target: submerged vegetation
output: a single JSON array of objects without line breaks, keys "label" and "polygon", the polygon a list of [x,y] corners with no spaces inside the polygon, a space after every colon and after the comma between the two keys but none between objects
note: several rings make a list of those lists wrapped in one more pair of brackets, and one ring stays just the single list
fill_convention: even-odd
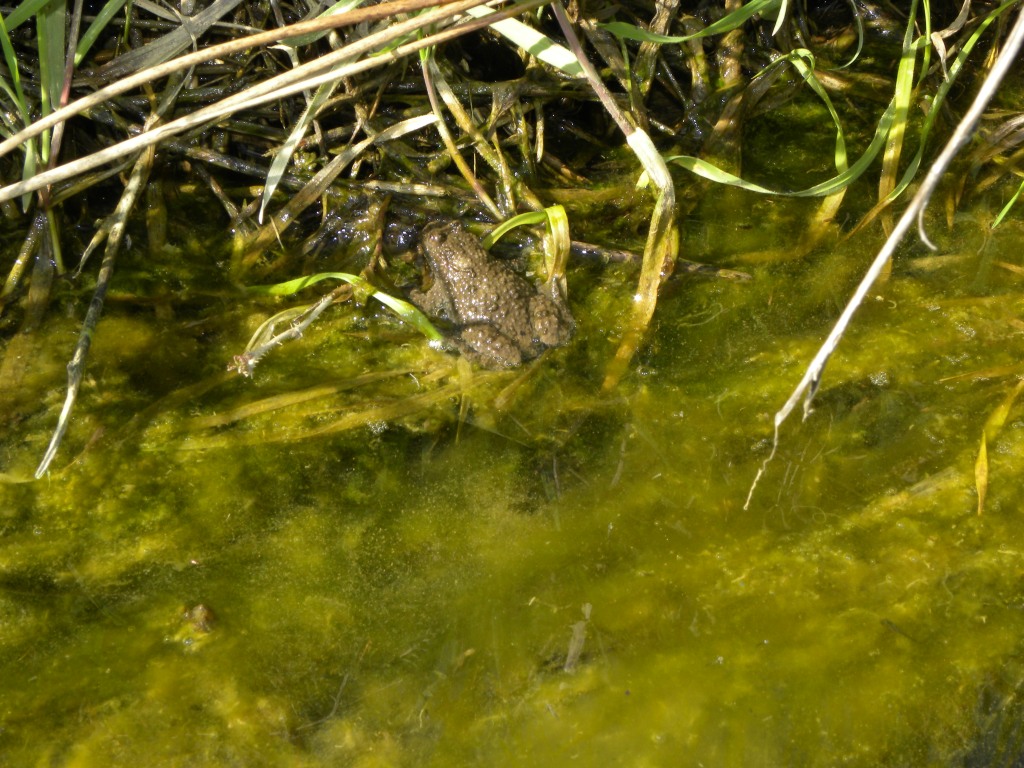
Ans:
[{"label": "submerged vegetation", "polygon": [[[1016,765],[1024,687],[1019,311],[1023,3],[793,2],[788,0],[597,4],[404,0],[363,6],[222,1],[174,9],[139,1],[69,5],[27,0],[3,17],[0,79],[0,762],[39,764],[518,765],[527,750],[542,764]],[[420,233],[467,231],[516,275],[510,296],[532,310],[489,298],[483,323],[460,309]],[[466,335],[476,321],[485,343],[526,335],[483,371]],[[816,416],[779,430],[789,412],[816,395]],[[437,314],[420,299],[443,281]],[[534,315],[556,316],[549,344]]]},{"label": "submerged vegetation", "polygon": [[[221,286],[284,282],[271,292],[300,291],[342,264],[360,272],[314,304],[283,310],[266,323],[234,365],[243,374],[280,341],[298,336],[330,303],[377,298],[436,341],[442,338],[425,317],[400,299],[409,279],[404,265],[421,224],[443,215],[498,223],[524,211],[549,212],[543,238],[550,277],[563,285],[568,256],[642,262],[629,309],[616,321],[615,346],[604,353],[604,390],[615,388],[648,331],[660,288],[679,264],[679,229],[708,184],[729,184],[758,192],[821,198],[790,259],[837,235],[836,220],[851,232],[877,221],[892,229],[890,206],[921,178],[948,132],[957,104],[988,76],[1003,45],[1015,3],[934,7],[913,2],[899,9],[865,3],[815,5],[766,0],[735,4],[599,7],[525,2],[489,9],[472,2],[285,7],[219,1],[185,18],[110,1],[90,17],[82,6],[24,3],[4,20],[4,185],[0,192],[9,219],[26,227],[0,295],[6,326],[31,332],[48,310],[63,278],[78,284],[93,270],[95,286],[69,369],[68,390],[57,431],[36,475],[45,473],[69,424],[107,292],[134,230],[154,271],[174,253],[166,235],[172,186],[218,205],[230,236],[230,257],[216,260]],[[835,139],[831,173],[820,170],[823,157],[807,157],[785,174],[743,174],[747,135],[796,102],[806,116],[791,130],[818,133],[830,122]],[[994,109],[982,135],[943,187],[948,218],[975,186],[990,188],[1014,173],[1015,121]],[[842,203],[851,185],[872,179],[877,186],[877,205],[851,220]],[[604,209],[632,218],[633,241],[620,249],[619,234],[597,225]],[[876,119],[873,139],[848,153],[849,125]],[[0,391],[16,401],[20,372],[8,359]],[[27,361],[40,353],[24,341],[6,352]],[[801,389],[821,378],[821,359]],[[670,174],[674,166],[696,174],[689,179]]]}]

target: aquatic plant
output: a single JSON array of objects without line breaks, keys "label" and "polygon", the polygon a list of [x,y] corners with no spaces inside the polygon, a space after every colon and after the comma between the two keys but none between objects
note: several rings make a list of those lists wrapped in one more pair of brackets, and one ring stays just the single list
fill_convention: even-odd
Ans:
[{"label": "aquatic plant", "polygon": [[[131,222],[143,220],[153,260],[166,245],[164,180],[184,177],[221,203],[233,234],[228,278],[236,284],[296,281],[302,255],[318,251],[355,214],[372,230],[375,246],[355,279],[373,284],[360,292],[397,302],[379,265],[388,212],[406,221],[467,212],[496,222],[565,202],[570,228],[608,235],[585,220],[587,206],[569,206],[572,191],[542,190],[555,177],[578,189],[593,188],[600,158],[626,146],[636,158],[627,177],[600,184],[646,219],[642,257],[635,290],[621,299],[629,309],[604,364],[603,391],[616,389],[646,337],[662,286],[680,262],[679,230],[703,183],[727,184],[764,194],[821,197],[817,213],[788,257],[807,254],[834,233],[845,192],[880,162],[877,203],[853,228],[880,220],[891,230],[890,207],[930,166],[933,184],[943,166],[932,158],[952,93],[987,44],[989,60],[1012,58],[1017,39],[1003,30],[1016,2],[964,8],[939,31],[930,6],[912,2],[903,18],[872,7],[808,9],[780,0],[687,7],[674,3],[603,10],[531,0],[489,9],[472,0],[442,3],[404,0],[362,8],[343,2],[322,11],[287,6],[286,14],[227,0],[179,17],[112,1],[92,20],[78,6],[67,16],[63,4],[25,0],[0,28],[8,74],[1,82],[6,109],[0,156],[8,159],[0,200],[36,212],[0,295],[0,311],[10,314],[15,298],[24,300],[24,328],[38,324],[52,298],[52,278],[66,274],[62,252],[75,249],[73,280],[81,279],[93,251],[106,242],[91,301],[68,370],[68,388],[58,425],[36,476],[46,472],[67,428],[107,292]],[[803,86],[820,102],[835,130],[833,174],[800,190],[788,179],[750,179],[742,172],[745,123],[801,95]],[[892,246],[884,250],[794,397],[812,393],[854,307],[888,262]],[[74,220],[93,215],[86,190],[115,194],[84,249],[63,241]],[[863,119],[865,102],[879,103],[873,137],[854,160],[848,156],[849,119]],[[673,165],[697,175],[696,187],[680,200]],[[303,305],[315,313],[354,294],[338,292]],[[897,59],[894,77],[877,53],[888,45]],[[1003,153],[1012,147],[1012,128],[995,129]],[[261,188],[224,189],[245,176],[261,181]],[[274,317],[295,323],[304,310],[286,309]],[[974,155],[975,161],[997,168],[999,155]],[[998,85],[998,67],[984,73],[991,93]],[[971,166],[965,164],[952,188],[962,188]],[[34,18],[36,36],[15,34]],[[796,401],[792,399],[776,418],[776,429]],[[491,104],[486,117],[476,106],[480,99]],[[555,133],[580,137],[574,147]]]}]

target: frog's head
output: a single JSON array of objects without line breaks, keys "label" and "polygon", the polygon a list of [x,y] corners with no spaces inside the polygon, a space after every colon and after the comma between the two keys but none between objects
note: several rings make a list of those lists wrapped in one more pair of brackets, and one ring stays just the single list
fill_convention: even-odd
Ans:
[{"label": "frog's head", "polygon": [[436,280],[439,276],[448,281],[454,280],[466,273],[486,257],[478,242],[456,220],[446,220],[427,225],[422,231],[420,237],[420,250],[429,269]]},{"label": "frog's head", "polygon": [[428,257],[437,252],[451,236],[464,231],[462,226],[457,220],[443,220],[429,223],[420,232],[420,248]]}]

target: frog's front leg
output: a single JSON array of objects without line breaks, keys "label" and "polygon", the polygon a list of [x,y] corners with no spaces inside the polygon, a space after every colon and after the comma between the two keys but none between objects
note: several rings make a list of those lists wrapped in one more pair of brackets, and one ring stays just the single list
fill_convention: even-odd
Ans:
[{"label": "frog's front leg", "polygon": [[456,345],[466,358],[490,369],[499,369],[517,367],[522,363],[522,353],[514,342],[491,325],[482,324],[463,326],[456,341]]},{"label": "frog's front leg", "polygon": [[450,309],[451,305],[450,298],[439,283],[435,282],[428,291],[414,289],[409,292],[409,298],[411,302],[422,310],[430,317],[438,317],[444,320],[452,320]]}]

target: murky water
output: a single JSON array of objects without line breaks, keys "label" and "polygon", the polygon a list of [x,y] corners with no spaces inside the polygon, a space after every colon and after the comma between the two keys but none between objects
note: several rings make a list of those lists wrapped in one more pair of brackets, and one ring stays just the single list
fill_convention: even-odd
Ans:
[{"label": "murky water", "polygon": [[[952,232],[935,222],[938,256],[909,243],[831,363],[811,419],[783,426],[780,449],[746,511],[746,491],[770,449],[771,423],[878,245],[876,233],[823,246],[789,261],[753,253],[795,244],[804,206],[765,215],[765,201],[712,192],[686,224],[685,256],[748,271],[752,282],[684,276],[666,290],[648,345],[616,392],[598,391],[616,333],[609,305],[621,313],[631,296],[632,267],[579,266],[569,279],[579,329],[575,342],[519,374],[473,373],[382,313],[342,308],[257,366],[254,382],[221,373],[268,309],[218,290],[170,313],[130,297],[112,301],[102,322],[75,421],[54,472],[40,482],[0,485],[0,762],[7,765],[520,765],[527,754],[535,765],[1012,765],[1024,751],[1017,698],[1024,679],[1024,527],[1020,523],[1024,425],[1019,404],[989,433],[987,498],[979,516],[975,466],[986,421],[1009,399],[1021,374],[1022,223],[1011,219],[990,238],[965,214]],[[63,351],[71,346],[79,320],[50,315],[2,442],[2,469],[11,481],[32,473],[63,397]]]}]

